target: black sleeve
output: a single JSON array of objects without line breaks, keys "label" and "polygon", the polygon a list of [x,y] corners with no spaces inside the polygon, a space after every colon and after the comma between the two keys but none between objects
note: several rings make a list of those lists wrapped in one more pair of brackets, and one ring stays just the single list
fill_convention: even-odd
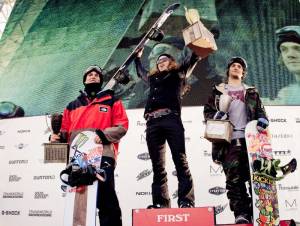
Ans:
[{"label": "black sleeve", "polygon": [[144,67],[142,64],[141,59],[138,57],[136,57],[134,61],[135,61],[137,76],[144,80],[144,81],[148,82],[148,72]]},{"label": "black sleeve", "polygon": [[[180,67],[181,71],[184,71],[182,72],[187,73],[187,71],[195,65],[200,58],[200,57],[195,54],[196,53],[189,51],[191,50],[184,50],[188,52],[183,60],[183,61]],[[192,53],[189,53],[190,52]]]}]

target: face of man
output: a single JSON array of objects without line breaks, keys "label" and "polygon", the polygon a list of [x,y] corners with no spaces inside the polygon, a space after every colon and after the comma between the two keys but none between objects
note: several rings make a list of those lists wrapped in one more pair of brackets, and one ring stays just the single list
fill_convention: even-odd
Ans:
[{"label": "face of man", "polygon": [[159,61],[157,65],[157,67],[160,72],[165,71],[167,71],[170,64],[170,59],[168,58],[164,58],[164,59]]},{"label": "face of man", "polygon": [[291,73],[300,74],[300,44],[293,42],[283,42],[280,46],[280,48],[282,59],[284,63],[287,68]]},{"label": "face of man", "polygon": [[85,84],[96,83],[100,83],[100,79],[101,79],[99,74],[95,71],[92,71],[87,74]]},{"label": "face of man", "polygon": [[235,62],[231,64],[229,68],[229,78],[237,80],[242,80],[243,74],[243,68],[241,64],[236,62]]}]

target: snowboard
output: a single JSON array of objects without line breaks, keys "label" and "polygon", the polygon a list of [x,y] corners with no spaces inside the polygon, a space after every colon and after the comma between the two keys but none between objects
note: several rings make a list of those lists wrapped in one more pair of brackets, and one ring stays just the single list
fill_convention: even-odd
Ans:
[{"label": "snowboard", "polygon": [[168,18],[180,5],[179,3],[175,3],[170,5],[165,9],[161,15],[151,27],[131,53],[129,55],[122,65],[121,65],[112,77],[107,83],[104,87],[99,93],[109,89],[112,89],[118,82],[123,75],[123,73],[127,68],[133,61],[135,58],[137,54],[144,46],[149,40],[161,41],[163,37],[163,33],[160,29],[164,23]]},{"label": "snowboard", "polygon": [[[96,226],[96,204],[97,196],[98,180],[95,180],[92,185],[88,185],[78,186],[72,187],[65,184],[61,186],[64,191],[65,195],[64,226]],[[91,131],[83,131],[76,135],[76,136],[71,143],[69,152],[69,156],[70,162],[77,162],[82,168],[82,161],[86,164],[92,164],[96,169],[100,171],[101,160],[102,158],[103,148],[102,144],[96,144],[94,141],[95,136],[95,132]]]},{"label": "snowboard", "polygon": [[277,198],[276,180],[271,177],[269,177],[254,170],[253,163],[256,161],[261,161],[262,159],[271,161],[273,158],[272,152],[271,139],[270,134],[268,130],[262,132],[258,132],[256,128],[257,121],[253,120],[247,124],[245,131],[245,135],[248,154],[249,165],[251,177],[253,217],[253,226],[275,226],[279,225],[280,220],[279,215],[278,196]]}]

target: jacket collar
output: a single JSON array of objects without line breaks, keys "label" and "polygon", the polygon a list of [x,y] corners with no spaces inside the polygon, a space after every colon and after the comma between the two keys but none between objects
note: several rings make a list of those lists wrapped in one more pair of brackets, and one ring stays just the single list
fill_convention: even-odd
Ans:
[{"label": "jacket collar", "polygon": [[[219,92],[224,93],[225,91],[225,84],[228,84],[226,83],[221,83],[217,85],[215,85],[215,87]],[[254,86],[250,86],[244,83],[242,83],[244,87],[246,90],[252,89],[256,88]]]}]

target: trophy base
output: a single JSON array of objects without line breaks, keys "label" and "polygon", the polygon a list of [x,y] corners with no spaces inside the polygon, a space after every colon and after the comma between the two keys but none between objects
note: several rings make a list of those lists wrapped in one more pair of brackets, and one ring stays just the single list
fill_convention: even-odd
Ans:
[{"label": "trophy base", "polygon": [[226,142],[230,143],[232,135],[233,127],[232,123],[228,120],[207,120],[206,125],[204,137],[205,138],[210,141],[213,142]]},{"label": "trophy base", "polygon": [[68,159],[68,153],[69,147],[68,143],[44,143],[44,163],[67,163]]}]

